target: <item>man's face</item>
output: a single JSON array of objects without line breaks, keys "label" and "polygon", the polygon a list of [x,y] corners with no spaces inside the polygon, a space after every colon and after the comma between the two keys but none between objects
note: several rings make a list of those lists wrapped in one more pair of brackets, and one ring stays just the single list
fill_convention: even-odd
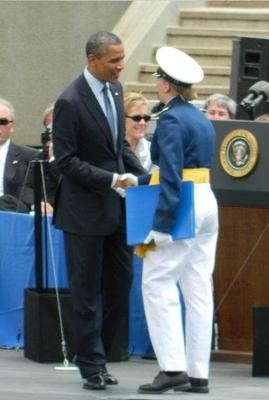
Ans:
[{"label": "man's face", "polygon": [[[0,145],[4,144],[9,138],[12,133],[14,132],[15,128],[15,122],[13,122],[13,118],[11,112],[8,108],[4,106],[0,106]],[[9,122],[5,125],[1,124],[1,121],[5,122]]]},{"label": "man's face", "polygon": [[124,67],[124,50],[123,45],[108,45],[106,49],[106,53],[102,56],[98,58],[95,55],[91,54],[88,55],[88,68],[95,78],[101,81],[106,82],[114,83],[118,80],[120,73]]}]

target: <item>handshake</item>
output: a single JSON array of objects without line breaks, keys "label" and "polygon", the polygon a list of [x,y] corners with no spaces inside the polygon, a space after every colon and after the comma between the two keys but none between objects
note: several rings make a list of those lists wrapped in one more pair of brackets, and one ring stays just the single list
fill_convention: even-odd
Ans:
[{"label": "handshake", "polygon": [[133,186],[137,186],[138,184],[138,178],[134,175],[130,173],[125,173],[127,174],[119,175],[118,176],[116,182],[113,188],[121,197],[125,197],[125,189],[128,187]]}]

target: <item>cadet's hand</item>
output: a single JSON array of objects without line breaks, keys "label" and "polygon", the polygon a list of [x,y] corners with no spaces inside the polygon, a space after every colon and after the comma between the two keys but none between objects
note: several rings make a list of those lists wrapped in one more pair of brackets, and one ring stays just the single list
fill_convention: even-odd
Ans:
[{"label": "cadet's hand", "polygon": [[115,187],[125,189],[126,187],[133,186],[137,186],[138,184],[138,178],[134,175],[130,173],[125,173],[127,174],[120,175],[118,176],[117,181]]},{"label": "cadet's hand", "polygon": [[155,246],[163,246],[172,243],[172,238],[170,234],[160,232],[153,230],[151,230],[146,238],[144,242],[144,244],[150,244],[148,243],[153,242],[157,245]]}]

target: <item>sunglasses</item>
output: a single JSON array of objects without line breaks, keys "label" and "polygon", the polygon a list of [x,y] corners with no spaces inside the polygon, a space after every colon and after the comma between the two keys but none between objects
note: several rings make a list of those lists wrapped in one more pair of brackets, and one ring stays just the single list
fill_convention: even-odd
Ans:
[{"label": "sunglasses", "polygon": [[0,118],[0,125],[6,126],[7,125],[10,123],[13,123],[13,120],[9,120],[5,118]]},{"label": "sunglasses", "polygon": [[150,121],[151,117],[150,115],[134,115],[132,116],[126,115],[126,118],[130,118],[131,119],[135,122],[139,122],[143,119],[146,122]]}]

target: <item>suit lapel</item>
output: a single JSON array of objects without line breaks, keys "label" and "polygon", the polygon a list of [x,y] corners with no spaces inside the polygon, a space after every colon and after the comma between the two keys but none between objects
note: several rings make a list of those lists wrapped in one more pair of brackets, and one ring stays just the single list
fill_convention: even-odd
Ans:
[{"label": "suit lapel", "polygon": [[107,119],[93,92],[86,81],[83,75],[79,79],[79,90],[83,101],[87,109],[91,115],[99,125],[101,129],[101,133],[105,135],[110,144],[112,149],[114,150],[112,135]]},{"label": "suit lapel", "polygon": [[124,118],[121,117],[124,116],[124,112],[122,98],[122,93],[121,88],[119,84],[110,84],[110,87],[111,91],[114,101],[117,113],[118,121],[118,134],[117,145],[117,149],[119,152],[119,148],[122,142],[122,136],[125,130],[124,127]]}]

